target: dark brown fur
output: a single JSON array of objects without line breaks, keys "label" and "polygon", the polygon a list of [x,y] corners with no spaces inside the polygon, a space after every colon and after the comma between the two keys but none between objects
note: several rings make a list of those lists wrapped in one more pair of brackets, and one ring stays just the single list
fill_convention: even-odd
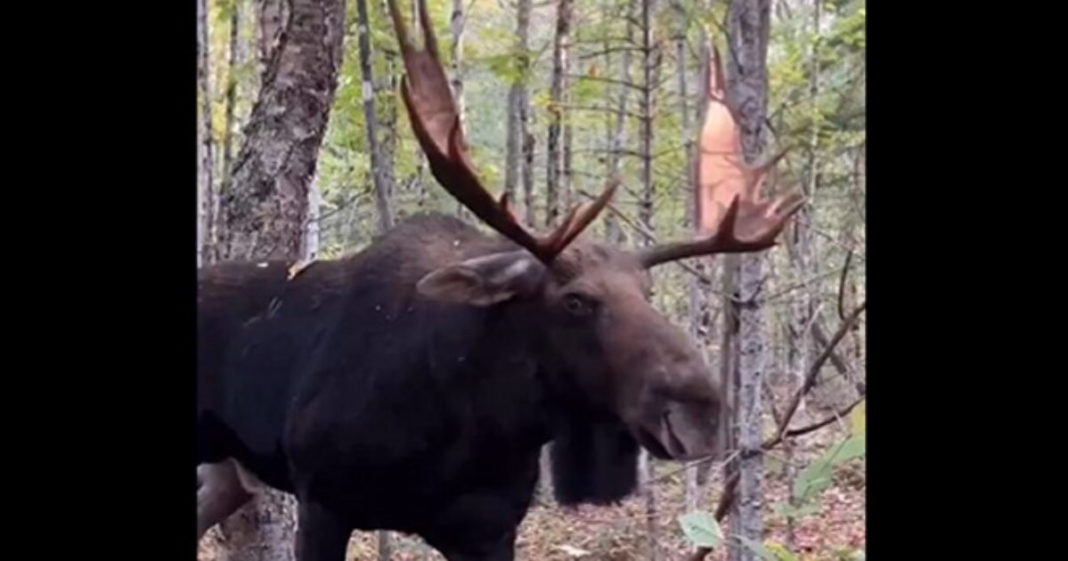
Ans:
[{"label": "dark brown fur", "polygon": [[228,264],[203,269],[200,278],[198,425],[201,464],[234,458],[267,484],[296,494],[301,506],[299,561],[340,561],[351,529],[390,529],[419,534],[453,561],[511,561],[516,528],[527,510],[538,475],[538,451],[551,439],[556,497],[566,504],[616,502],[634,489],[638,441],[660,457],[688,458],[711,452],[720,397],[710,374],[689,339],[648,305],[649,277],[630,253],[579,240],[549,269],[530,259],[509,242],[489,237],[452,218],[432,215],[416,217],[396,227],[360,253],[344,259],[314,263],[287,281],[287,264]]}]

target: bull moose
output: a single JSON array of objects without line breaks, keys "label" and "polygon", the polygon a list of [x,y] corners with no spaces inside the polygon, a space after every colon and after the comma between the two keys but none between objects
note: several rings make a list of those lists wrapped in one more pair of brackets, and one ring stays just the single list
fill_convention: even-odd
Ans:
[{"label": "bull moose", "polygon": [[[198,304],[198,465],[220,467],[232,462],[267,485],[294,494],[298,502],[297,560],[342,561],[352,530],[387,529],[419,535],[451,561],[512,561],[517,529],[530,504],[538,476],[540,448],[549,442],[556,500],[566,504],[618,502],[635,488],[639,447],[662,459],[685,460],[714,455],[722,397],[714,377],[692,341],[650,306],[650,267],[690,256],[767,250],[803,201],[795,194],[760,202],[754,195],[736,197],[708,238],[629,251],[579,237],[613,196],[615,181],[596,200],[574,209],[552,233],[541,237],[519,223],[504,200],[497,201],[482,187],[470,159],[424,3],[418,3],[425,45],[416,49],[394,1],[388,3],[407,71],[401,90],[414,132],[438,183],[499,235],[487,235],[455,218],[430,213],[401,223],[352,256],[292,268],[290,263],[221,263],[200,270]],[[245,491],[233,488],[198,513],[201,533],[249,499]]]}]

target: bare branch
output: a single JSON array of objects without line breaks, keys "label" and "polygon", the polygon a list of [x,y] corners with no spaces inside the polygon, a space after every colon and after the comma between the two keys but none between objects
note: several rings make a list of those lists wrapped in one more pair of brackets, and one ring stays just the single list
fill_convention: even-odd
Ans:
[{"label": "bare branch", "polygon": [[840,320],[845,321],[846,316],[844,303],[844,299],[846,288],[846,282],[853,255],[853,249],[851,248],[846,255],[845,262],[842,268],[842,273],[839,280],[838,303],[838,312]]},{"label": "bare branch", "polygon": [[[801,399],[811,388],[822,366],[826,362],[837,345],[866,308],[866,301],[857,307],[847,319],[841,324],[829,343],[820,355],[813,363],[806,374],[804,382],[791,399],[775,437],[762,443],[761,449],[765,451],[775,446],[788,436],[793,436],[787,429],[789,423],[796,411]],[[726,483],[715,512],[715,517],[718,522],[723,520],[735,498],[738,478],[736,471]],[[702,547],[689,557],[689,561],[702,561],[711,549]],[[830,421],[826,421],[798,429],[798,434],[802,434],[816,430],[832,422],[835,417]],[[848,408],[855,407],[859,400]]]}]

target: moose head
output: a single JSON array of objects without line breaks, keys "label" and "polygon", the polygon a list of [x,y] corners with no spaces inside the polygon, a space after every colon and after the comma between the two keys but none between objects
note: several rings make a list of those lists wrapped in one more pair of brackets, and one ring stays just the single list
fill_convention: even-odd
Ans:
[{"label": "moose head", "polygon": [[[422,50],[413,45],[395,0],[390,0],[389,7],[407,71],[401,92],[416,137],[438,182],[484,223],[515,244],[510,248],[449,264],[430,273],[417,284],[420,294],[436,300],[486,307],[525,303],[544,343],[543,351],[559,384],[569,387],[581,402],[617,416],[642,446],[659,458],[681,460],[705,457],[716,452],[715,431],[723,401],[718,383],[692,340],[651,306],[651,267],[684,258],[715,254],[761,251],[772,246],[788,220],[804,202],[796,193],[761,202],[753,189],[732,199],[709,235],[695,241],[665,244],[634,251],[615,247],[578,237],[607,205],[619,182],[612,180],[599,198],[574,208],[551,234],[541,236],[524,227],[510,210],[507,196],[496,201],[481,184],[468,153],[456,107],[440,59],[433,28],[422,0],[418,10],[424,37]],[[751,174],[754,184],[762,174]]]}]

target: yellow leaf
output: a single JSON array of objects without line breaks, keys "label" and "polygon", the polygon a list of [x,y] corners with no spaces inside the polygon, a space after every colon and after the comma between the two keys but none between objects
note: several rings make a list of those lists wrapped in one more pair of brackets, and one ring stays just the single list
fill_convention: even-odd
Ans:
[{"label": "yellow leaf", "polygon": [[301,272],[314,262],[314,260],[302,261],[298,261],[289,267],[288,272],[287,280],[291,280],[297,276]]},{"label": "yellow leaf", "polygon": [[864,435],[866,430],[866,400],[859,403],[849,414],[850,430],[852,435]]}]

